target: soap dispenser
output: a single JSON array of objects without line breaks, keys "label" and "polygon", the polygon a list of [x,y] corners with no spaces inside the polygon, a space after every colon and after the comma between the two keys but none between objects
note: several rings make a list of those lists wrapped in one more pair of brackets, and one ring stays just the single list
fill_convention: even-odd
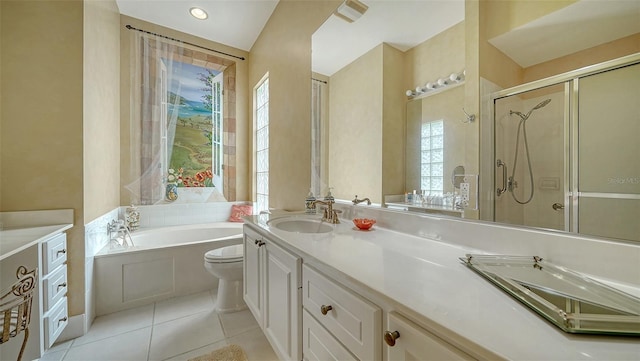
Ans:
[{"label": "soap dispenser", "polygon": [[316,199],[311,189],[310,189],[306,199],[305,200],[305,213],[308,214],[316,214],[316,208],[315,203]]},{"label": "soap dispenser", "polygon": [[332,187],[330,187],[329,186],[327,195],[324,197],[324,201],[330,202],[328,201],[334,201],[335,199],[331,193],[331,191]]}]

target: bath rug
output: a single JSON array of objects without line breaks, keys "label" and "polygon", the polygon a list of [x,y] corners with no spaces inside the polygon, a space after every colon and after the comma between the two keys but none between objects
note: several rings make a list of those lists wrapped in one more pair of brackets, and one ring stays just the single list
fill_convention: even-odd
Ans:
[{"label": "bath rug", "polygon": [[232,344],[213,351],[210,353],[193,358],[192,358],[187,361],[248,361],[247,357],[243,350],[240,346]]}]

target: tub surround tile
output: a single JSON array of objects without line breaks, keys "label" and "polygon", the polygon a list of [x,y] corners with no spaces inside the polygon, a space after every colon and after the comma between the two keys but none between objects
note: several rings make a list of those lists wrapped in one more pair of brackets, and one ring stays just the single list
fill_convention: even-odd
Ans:
[{"label": "tub surround tile", "polygon": [[[142,206],[137,206],[140,213],[140,226],[145,228],[154,227],[160,227],[215,222],[223,222],[228,220],[232,205],[237,204],[246,204],[249,202],[240,201],[238,202],[221,202],[169,204]],[[120,207],[119,214],[123,220],[127,207]]]},{"label": "tub surround tile", "polygon": [[186,352],[209,345],[216,342],[223,341],[225,338],[220,321],[216,312],[211,309],[207,311],[155,325],[153,329],[153,333],[149,355],[149,360],[162,360],[179,355]]}]

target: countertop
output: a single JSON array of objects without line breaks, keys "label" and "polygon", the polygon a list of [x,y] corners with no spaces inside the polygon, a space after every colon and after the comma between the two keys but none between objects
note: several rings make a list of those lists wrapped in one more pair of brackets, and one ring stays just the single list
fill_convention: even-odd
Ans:
[{"label": "countertop", "polygon": [[54,224],[56,225],[51,225],[27,227],[5,228],[0,231],[0,261],[36,244],[56,234],[64,231],[72,227],[72,224]]},{"label": "countertop", "polygon": [[636,337],[620,337],[596,335],[577,335],[566,333],[542,318],[526,306],[512,298],[463,264],[459,259],[469,253],[487,253],[480,250],[398,232],[376,226],[369,231],[360,231],[347,220],[335,227],[333,232],[316,234],[286,232],[267,225],[270,218],[278,218],[283,216],[267,214],[245,218],[249,225],[267,231],[279,241],[307,260],[313,260],[331,268],[348,279],[353,280],[422,317],[426,323],[434,323],[449,330],[454,334],[506,359],[523,360],[640,360],[640,340]]}]

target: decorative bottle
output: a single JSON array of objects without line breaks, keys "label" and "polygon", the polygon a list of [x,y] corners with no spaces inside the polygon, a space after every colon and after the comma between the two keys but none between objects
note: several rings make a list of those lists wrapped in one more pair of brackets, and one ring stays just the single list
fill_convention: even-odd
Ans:
[{"label": "decorative bottle", "polygon": [[316,199],[311,189],[310,189],[306,199],[305,200],[305,213],[308,214],[316,214],[316,207],[314,203]]},{"label": "decorative bottle", "polygon": [[126,212],[125,216],[126,222],[126,226],[128,227],[129,231],[133,231],[137,229],[139,227],[140,213],[137,208],[132,204],[131,206],[126,208]]},{"label": "decorative bottle", "polygon": [[335,199],[331,192],[332,187],[329,187],[328,190],[328,192],[324,198],[324,201],[334,201]]}]

